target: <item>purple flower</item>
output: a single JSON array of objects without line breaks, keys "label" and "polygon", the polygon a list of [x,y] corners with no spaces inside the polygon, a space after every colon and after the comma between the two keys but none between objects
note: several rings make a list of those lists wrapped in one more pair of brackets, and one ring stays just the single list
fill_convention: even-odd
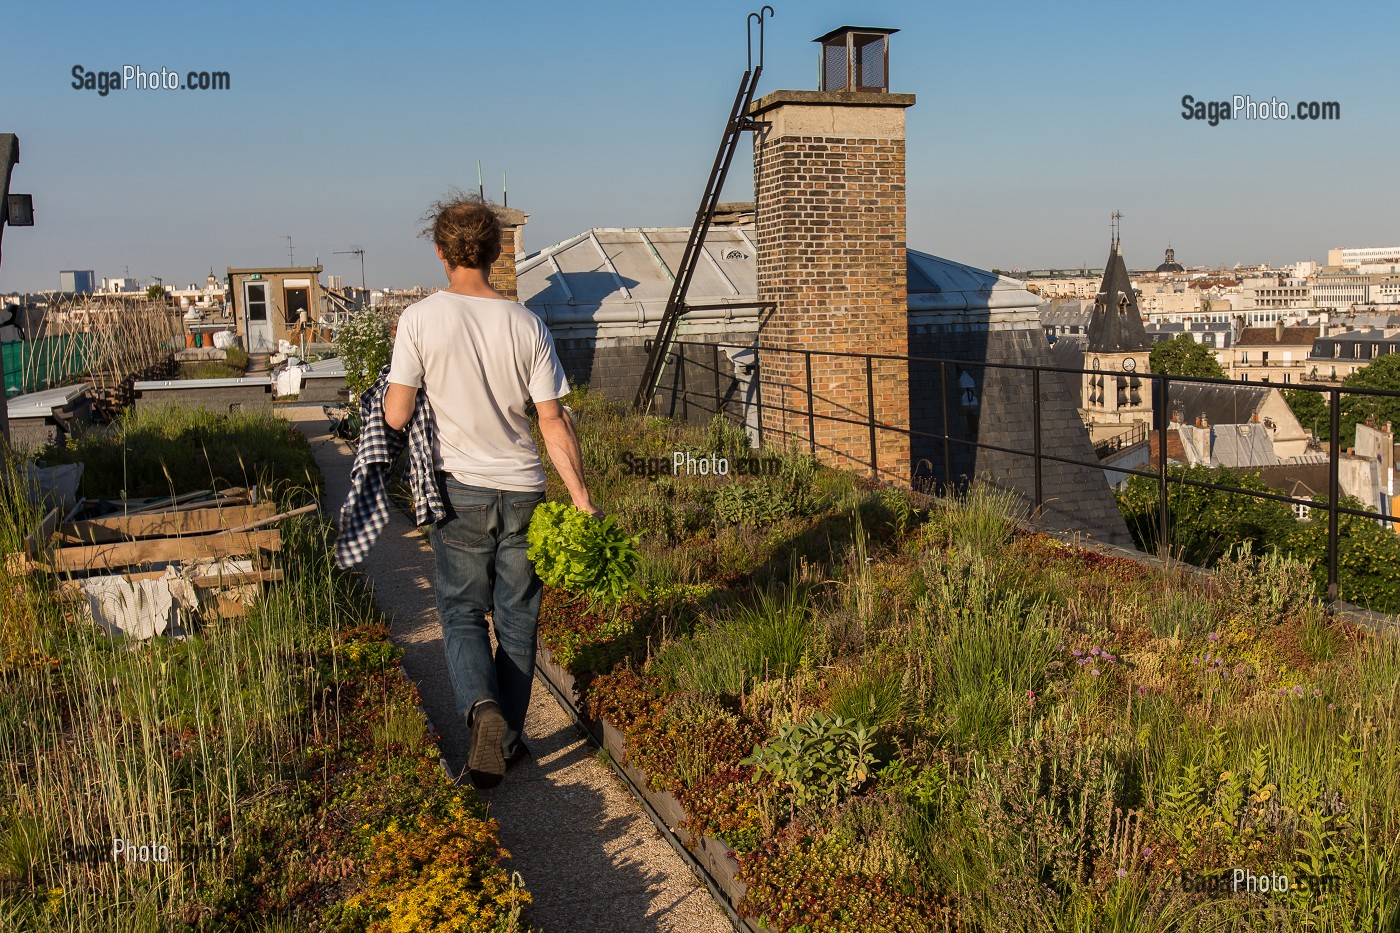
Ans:
[{"label": "purple flower", "polygon": [[1065,650],[1066,646],[1062,643],[1060,644],[1059,644],[1056,650],[1061,651]]},{"label": "purple flower", "polygon": [[1144,686],[1140,685],[1137,688],[1137,695],[1141,696],[1145,695],[1146,691]]},{"label": "purple flower", "polygon": [[1335,709],[1335,704],[1330,702],[1327,705],[1327,709],[1330,711]]},{"label": "purple flower", "polygon": [[1151,858],[1153,851],[1152,846],[1145,846],[1142,851],[1144,858]]},{"label": "purple flower", "polygon": [[1313,695],[1316,698],[1320,698],[1322,695],[1322,690],[1314,688]]},{"label": "purple flower", "polygon": [[1105,660],[1109,662],[1116,662],[1118,659],[1113,655],[1108,652],[1103,652],[1101,655],[1101,660]]},{"label": "purple flower", "polygon": [[1235,674],[1240,675],[1244,675],[1247,671],[1247,666],[1243,663],[1239,663],[1234,669]]},{"label": "purple flower", "polygon": [[1294,686],[1293,691],[1294,695],[1301,696],[1305,693],[1303,685],[1299,684]]},{"label": "purple flower", "polygon": [[1213,632],[1208,635],[1208,639],[1212,642],[1217,642],[1220,640],[1220,636],[1218,632]]},{"label": "purple flower", "polygon": [[1089,653],[1093,656],[1097,657],[1101,654],[1101,650],[1096,646],[1094,646],[1089,649]]},{"label": "purple flower", "polygon": [[1029,690],[1029,688],[1026,692],[1027,697],[1033,700],[1036,696],[1035,690]]},{"label": "purple flower", "polygon": [[1100,671],[1096,668],[1091,668],[1090,672],[1092,676],[1100,676]]},{"label": "purple flower", "polygon": [[1076,648],[1071,650],[1071,654],[1077,658],[1082,657],[1085,653],[1080,649]]},{"label": "purple flower", "polygon": [[1126,870],[1119,868],[1116,873],[1117,878],[1121,879],[1126,877],[1128,873]]}]

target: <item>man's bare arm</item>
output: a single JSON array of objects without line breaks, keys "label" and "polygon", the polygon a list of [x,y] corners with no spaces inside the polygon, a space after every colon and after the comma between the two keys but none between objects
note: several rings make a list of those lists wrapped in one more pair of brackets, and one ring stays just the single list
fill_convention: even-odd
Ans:
[{"label": "man's bare arm", "polygon": [[591,501],[583,476],[582,455],[571,421],[558,399],[536,402],[540,428],[550,460],[560,475],[570,495],[574,505],[581,510],[597,515],[602,513]]},{"label": "man's bare arm", "polygon": [[384,404],[384,416],[387,424],[392,430],[403,431],[412,418],[416,405],[417,388],[390,382],[387,387]]}]

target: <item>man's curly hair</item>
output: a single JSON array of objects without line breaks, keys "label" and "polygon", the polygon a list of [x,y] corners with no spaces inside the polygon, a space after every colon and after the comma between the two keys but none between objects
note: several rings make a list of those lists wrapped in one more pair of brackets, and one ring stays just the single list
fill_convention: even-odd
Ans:
[{"label": "man's curly hair", "polygon": [[424,216],[426,226],[421,234],[434,240],[450,267],[467,267],[487,271],[501,253],[501,227],[498,217],[490,205],[480,197],[456,192],[432,205]]}]

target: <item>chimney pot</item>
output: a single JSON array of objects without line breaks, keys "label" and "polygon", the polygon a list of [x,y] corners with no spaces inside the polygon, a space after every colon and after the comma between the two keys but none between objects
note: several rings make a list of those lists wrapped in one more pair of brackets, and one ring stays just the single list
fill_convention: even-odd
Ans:
[{"label": "chimney pot", "polygon": [[889,36],[900,30],[876,27],[842,26],[814,40],[820,44],[820,91],[828,92],[889,93],[888,58]]}]

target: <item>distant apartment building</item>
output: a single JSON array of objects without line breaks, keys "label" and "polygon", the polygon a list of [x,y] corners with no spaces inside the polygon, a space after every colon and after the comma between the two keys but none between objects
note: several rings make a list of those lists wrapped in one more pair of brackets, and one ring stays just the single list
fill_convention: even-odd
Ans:
[{"label": "distant apartment building", "polygon": [[1312,287],[1314,302],[1316,307],[1342,313],[1350,311],[1354,306],[1379,302],[1392,303],[1400,300],[1400,272],[1365,272],[1336,269],[1324,269],[1314,277]]},{"label": "distant apartment building", "polygon": [[134,293],[142,290],[139,281],[131,277],[103,277],[101,281],[101,293],[106,294],[113,294]]},{"label": "distant apartment building", "polygon": [[1013,273],[1025,284],[1028,290],[1039,295],[1044,299],[1069,298],[1085,299],[1092,301],[1098,292],[1102,277],[1102,270],[1081,269],[1077,270],[1062,270],[1047,269]]},{"label": "distant apartment building", "polygon": [[1197,342],[1213,350],[1225,349],[1232,345],[1234,330],[1232,324],[1227,321],[1180,321],[1165,320],[1149,322],[1145,326],[1145,332],[1153,344],[1173,339],[1183,334],[1187,335]]},{"label": "distant apartment building", "polygon": [[1319,325],[1287,326],[1280,319],[1271,327],[1247,327],[1242,329],[1230,348],[1216,354],[1229,379],[1260,381],[1287,385],[1317,379],[1309,376],[1314,365],[1309,358],[1322,329]]},{"label": "distant apartment building", "polygon": [[1400,264],[1400,246],[1390,247],[1337,248],[1329,249],[1327,265],[1335,267],[1346,267],[1355,269],[1368,264]]},{"label": "distant apartment building", "polygon": [[1157,280],[1141,279],[1133,282],[1139,293],[1139,301],[1145,318],[1149,321],[1163,319],[1179,322],[1187,318],[1193,317],[1200,312],[1202,295],[1199,290],[1191,287],[1189,282],[1181,279],[1165,279]]},{"label": "distant apartment building", "polygon": [[1316,371],[1318,381],[1339,381],[1383,356],[1400,352],[1400,328],[1368,328],[1319,336],[1315,341],[1308,357],[1309,372]]},{"label": "distant apartment building", "polygon": [[1371,275],[1335,268],[1321,271],[1314,277],[1312,287],[1313,296],[1317,307],[1336,312],[1345,312],[1355,304],[1368,302],[1370,298]]},{"label": "distant apartment building", "polygon": [[91,294],[95,291],[96,277],[93,270],[62,270],[59,274],[60,278],[59,291],[66,294]]},{"label": "distant apartment building", "polygon": [[1264,309],[1307,308],[1313,306],[1312,289],[1308,280],[1293,278],[1281,274],[1250,277],[1242,280],[1239,289],[1242,310]]}]

